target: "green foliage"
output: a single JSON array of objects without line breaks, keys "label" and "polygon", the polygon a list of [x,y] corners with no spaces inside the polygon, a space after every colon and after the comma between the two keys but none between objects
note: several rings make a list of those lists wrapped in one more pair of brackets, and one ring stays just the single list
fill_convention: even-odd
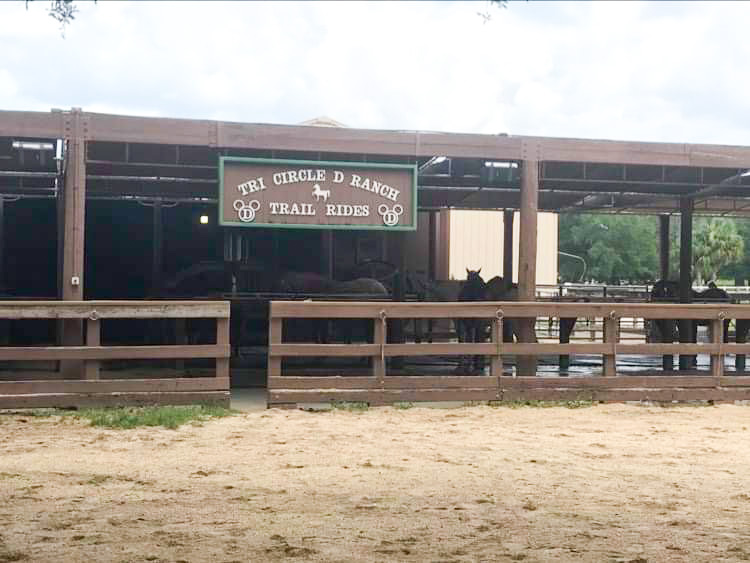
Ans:
[{"label": "green foliage", "polygon": [[171,429],[176,429],[181,425],[193,421],[202,421],[216,417],[224,417],[234,414],[234,411],[222,407],[210,405],[192,405],[188,406],[130,407],[95,409],[87,409],[76,412],[73,416],[88,419],[92,426],[99,426],[112,428],[129,429],[144,426],[161,426]]},{"label": "green foliage", "polygon": [[699,285],[715,279],[722,268],[738,262],[745,256],[745,246],[743,238],[738,232],[735,222],[728,219],[715,219],[697,221],[696,227],[693,234],[693,258],[694,268],[693,277]]},{"label": "green foliage", "polygon": [[658,264],[658,218],[627,215],[601,215],[561,214],[559,222],[559,250],[582,257],[588,266],[581,281],[582,267],[580,261],[560,256],[559,261],[560,280],[565,282],[586,281],[613,283],[643,283],[655,280],[659,277]]}]

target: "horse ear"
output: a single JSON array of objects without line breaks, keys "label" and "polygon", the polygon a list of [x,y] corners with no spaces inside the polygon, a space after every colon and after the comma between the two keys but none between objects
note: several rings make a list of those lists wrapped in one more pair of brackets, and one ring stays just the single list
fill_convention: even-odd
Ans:
[{"label": "horse ear", "polygon": [[470,271],[467,267],[466,269],[467,277],[470,273]]},{"label": "horse ear", "polygon": [[477,274],[480,274],[481,272],[481,267],[477,270]]}]

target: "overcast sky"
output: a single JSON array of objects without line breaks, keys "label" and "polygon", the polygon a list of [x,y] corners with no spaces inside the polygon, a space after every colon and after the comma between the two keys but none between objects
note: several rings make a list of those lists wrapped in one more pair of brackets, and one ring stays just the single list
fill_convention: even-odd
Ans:
[{"label": "overcast sky", "polygon": [[750,9],[749,2],[622,2],[512,2],[502,9],[485,2],[246,2],[79,2],[79,14],[62,39],[56,22],[45,13],[50,2],[38,0],[25,7],[24,2],[0,2],[0,109],[29,110],[76,107],[99,112],[292,124],[325,114],[351,127],[554,136],[750,145],[750,42],[747,38]]}]

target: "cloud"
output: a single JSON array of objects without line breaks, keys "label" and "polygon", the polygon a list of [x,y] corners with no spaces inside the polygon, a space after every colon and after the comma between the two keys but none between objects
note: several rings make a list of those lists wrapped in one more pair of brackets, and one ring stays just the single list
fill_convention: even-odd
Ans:
[{"label": "cloud", "polygon": [[[92,111],[256,122],[295,123],[324,114],[354,127],[427,130],[731,144],[747,144],[750,137],[750,75],[745,68],[750,56],[750,44],[744,38],[750,3],[555,2],[512,2],[504,9],[478,2],[242,2],[118,2],[80,3],[78,16],[62,39],[44,3],[0,3],[0,42],[5,46],[0,65],[0,108],[37,110],[76,106]],[[490,13],[488,22],[476,12]]]}]

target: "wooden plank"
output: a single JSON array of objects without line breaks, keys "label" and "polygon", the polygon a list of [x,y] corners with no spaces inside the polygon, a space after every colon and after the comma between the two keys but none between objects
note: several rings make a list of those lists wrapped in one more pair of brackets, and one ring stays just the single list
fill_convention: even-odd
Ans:
[{"label": "wooden plank", "polygon": [[229,318],[230,312],[229,302],[223,301],[135,301],[0,301],[0,318],[13,319],[55,319],[114,318]]},{"label": "wooden plank", "polygon": [[[218,346],[226,347],[231,350],[230,343],[230,322],[228,318],[219,318],[217,321],[217,330],[216,341]],[[228,379],[230,375],[230,356],[225,357],[216,357],[215,374],[217,378],[224,379]]]},{"label": "wooden plank", "polygon": [[199,392],[155,392],[133,393],[79,394],[74,393],[66,394],[1,395],[0,396],[0,409],[39,408],[105,407],[122,406],[167,405],[212,404],[229,407],[230,397],[229,391],[201,391]]},{"label": "wooden plank", "polygon": [[505,401],[525,401],[529,400],[560,401],[588,401],[593,400],[593,390],[587,389],[555,389],[543,388],[541,389],[502,389],[500,395],[500,400]]},{"label": "wooden plank", "polygon": [[363,390],[350,389],[319,389],[301,390],[269,389],[268,396],[268,402],[269,406],[277,403],[323,403],[336,401],[359,402],[365,402],[369,403],[374,402],[382,403],[382,390],[362,389]]},{"label": "wooden plank", "polygon": [[206,358],[229,357],[229,347],[225,345],[191,345],[187,346],[117,346],[95,347],[76,346],[60,347],[0,347],[0,360],[4,361],[11,360],[100,360],[127,359],[162,359],[185,358]]},{"label": "wooden plank", "polygon": [[45,139],[54,139],[63,137],[63,112],[48,112],[14,111],[0,110],[0,136],[5,137],[13,137]]},{"label": "wooden plank", "polygon": [[384,403],[403,402],[418,402],[433,401],[437,402],[446,401],[493,401],[497,400],[497,390],[494,388],[483,388],[473,389],[467,388],[445,389],[431,389],[411,388],[409,389],[387,389],[383,392],[382,396]]},{"label": "wooden plank", "polygon": [[281,318],[273,318],[273,315],[269,320],[269,329],[268,344],[269,352],[267,356],[267,377],[269,378],[276,377],[281,375],[281,357],[271,355],[271,350],[276,346],[281,345],[282,339],[282,331],[283,327]]},{"label": "wooden plank", "polygon": [[0,381],[0,395],[67,394],[75,393],[86,394],[145,392],[164,392],[213,391],[228,390],[230,383],[229,378],[203,377],[194,378],[148,379],[111,379],[90,381],[82,380],[65,380]]},{"label": "wooden plank", "polygon": [[750,387],[750,376],[727,376],[726,374],[719,380],[719,385],[723,387]]},{"label": "wooden plank", "polygon": [[505,355],[548,355],[571,354],[602,354],[613,353],[614,349],[613,345],[604,343],[584,344],[567,344],[545,343],[516,343],[514,344],[503,344],[501,348],[501,353]]},{"label": "wooden plank", "polygon": [[274,357],[315,356],[342,357],[373,356],[380,353],[380,346],[373,344],[272,344],[269,348],[269,356]]},{"label": "wooden plank", "polygon": [[[100,321],[98,320],[86,319],[86,346],[94,346],[99,347],[101,343],[100,340]],[[95,380],[99,378],[100,363],[96,360],[86,360],[84,363],[84,377],[88,380]]]},{"label": "wooden plank", "polygon": [[376,389],[382,386],[378,378],[367,376],[331,376],[327,377],[311,376],[283,376],[268,377],[268,390],[281,390],[322,389]]},{"label": "wooden plank", "polygon": [[460,355],[489,355],[497,353],[497,344],[487,343],[424,343],[420,344],[410,343],[405,344],[389,344],[385,345],[385,355],[389,357],[396,356],[420,356],[437,355],[441,356]]},{"label": "wooden plank", "polygon": [[750,319],[750,305],[693,303],[689,305],[652,303],[570,303],[548,302],[441,302],[403,303],[386,302],[272,301],[271,306],[272,316],[279,318],[377,318],[382,310],[390,318],[481,318],[494,319],[499,308],[505,318],[554,317],[601,318],[613,315],[621,318],[666,319],[716,319],[722,312],[725,318]]},{"label": "wooden plank", "polygon": [[389,376],[385,378],[384,389],[440,389],[457,388],[462,389],[496,389],[498,384],[496,377],[492,376]]},{"label": "wooden plank", "polygon": [[[619,375],[612,377],[589,376],[585,377],[519,377],[515,378],[505,376],[500,378],[499,385],[503,390],[543,388],[588,388],[592,389],[611,388],[644,388],[648,387],[655,388],[667,387],[696,388],[710,388],[716,386],[716,381],[711,376],[637,376]],[[742,384],[750,386],[750,378],[746,378]]]}]

